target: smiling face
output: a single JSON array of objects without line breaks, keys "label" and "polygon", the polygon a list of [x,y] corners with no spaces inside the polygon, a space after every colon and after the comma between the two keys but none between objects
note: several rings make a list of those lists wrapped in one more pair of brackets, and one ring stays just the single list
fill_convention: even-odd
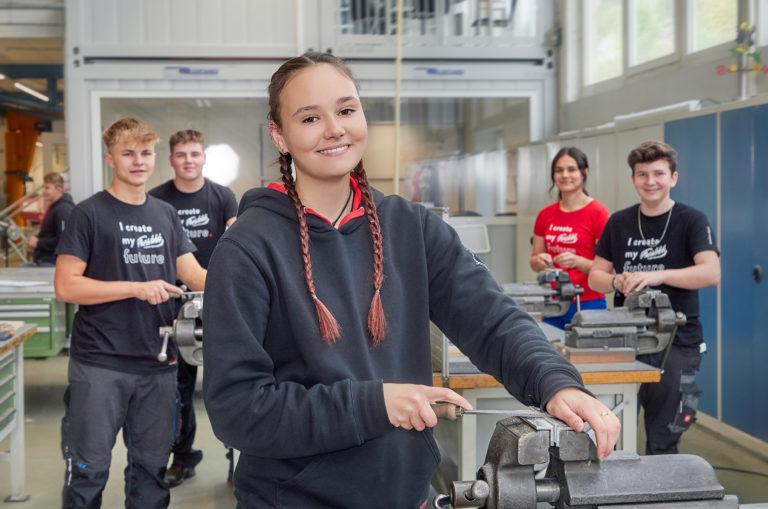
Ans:
[{"label": "smiling face", "polygon": [[63,190],[61,187],[57,187],[54,183],[44,182],[42,186],[41,193],[43,199],[47,202],[54,202],[60,198],[63,194]]},{"label": "smiling face", "polygon": [[203,179],[202,172],[206,160],[206,156],[202,144],[195,142],[189,142],[187,143],[179,143],[175,145],[169,159],[171,165],[174,170],[175,177],[181,180],[192,182]]},{"label": "smiling face", "polygon": [[112,168],[115,182],[135,187],[144,186],[154,171],[155,159],[154,142],[143,142],[123,135],[109,150],[105,156],[107,164]]},{"label": "smiling face", "polygon": [[[560,157],[555,163],[554,167],[553,178],[555,185],[561,193],[567,193],[575,191],[581,191],[584,183],[584,176],[579,168],[577,161],[571,156],[566,154]],[[583,171],[588,174],[588,168]]]},{"label": "smiling face", "polygon": [[632,176],[632,181],[638,194],[643,202],[648,205],[656,205],[660,204],[669,198],[671,188],[675,187],[678,177],[678,173],[670,170],[669,162],[665,158],[650,162],[639,162],[635,164]]},{"label": "smiling face", "polygon": [[297,172],[297,184],[301,179],[322,180],[334,180],[349,174],[362,158],[367,143],[367,125],[355,84],[352,80],[331,64],[319,63],[308,67],[292,75],[280,93],[279,127],[275,121],[270,122],[270,132],[273,142],[280,152],[291,154]]}]

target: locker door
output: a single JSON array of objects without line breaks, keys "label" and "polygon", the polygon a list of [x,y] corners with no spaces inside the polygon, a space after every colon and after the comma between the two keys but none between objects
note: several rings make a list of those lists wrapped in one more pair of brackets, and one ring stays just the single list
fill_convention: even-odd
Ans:
[{"label": "locker door", "polygon": [[[716,229],[717,214],[716,205],[717,151],[716,142],[716,116],[712,114],[703,116],[678,120],[666,123],[664,127],[664,140],[678,151],[678,183],[671,193],[672,199],[694,207],[705,213],[713,229]],[[704,337],[709,352],[703,358],[697,382],[703,390],[699,408],[704,412],[713,416],[717,416],[717,288],[708,288],[699,291],[700,309],[700,318],[704,331]]]},{"label": "locker door", "polygon": [[766,282],[758,283],[752,278],[752,269],[757,265],[766,266],[766,200],[768,200],[765,173],[768,169],[768,151],[764,146],[768,137],[768,122],[764,118],[768,113],[768,105],[724,112],[721,115],[722,256],[723,275],[722,280],[723,394],[723,421],[764,440],[768,439],[768,429],[764,425],[766,396],[768,388],[768,371],[764,367],[766,356],[764,344],[766,340],[765,326],[759,318],[768,312],[766,305]]},{"label": "locker door", "polygon": [[[753,107],[755,122],[755,163],[753,175],[754,208],[752,217],[753,227],[753,267],[748,267],[753,291],[753,355],[751,361],[754,367],[755,377],[755,385],[745,388],[753,394],[753,418],[751,434],[764,440],[768,440],[768,376],[768,370],[764,367],[768,359],[768,324],[764,317],[768,315],[768,105]],[[762,280],[757,282],[751,272],[758,267],[762,273]]]}]

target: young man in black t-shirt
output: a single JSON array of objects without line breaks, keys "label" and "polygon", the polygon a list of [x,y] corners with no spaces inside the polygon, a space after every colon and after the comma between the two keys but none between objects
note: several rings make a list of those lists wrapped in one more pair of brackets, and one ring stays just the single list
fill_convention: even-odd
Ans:
[{"label": "young man in black t-shirt", "polygon": [[[622,305],[627,294],[646,288],[656,288],[669,295],[673,309],[686,315],[688,323],[678,329],[664,366],[661,381],[657,384],[642,384],[638,395],[639,403],[643,406],[647,439],[646,454],[664,454],[677,453],[681,435],[693,423],[700,390],[695,381],[703,350],[703,332],[699,319],[698,289],[716,285],[720,282],[719,254],[710,224],[702,212],[671,199],[670,190],[677,183],[676,151],[662,142],[644,142],[628,155],[632,181],[641,199],[640,203],[614,213],[609,219],[595,249],[596,256],[589,275],[589,286],[601,292],[615,291],[614,306]],[[638,356],[641,361],[661,368],[666,352]]]},{"label": "young man in black t-shirt", "polygon": [[37,266],[54,266],[56,261],[55,251],[70,214],[75,205],[70,195],[64,191],[64,181],[61,175],[55,171],[44,175],[41,193],[43,198],[48,204],[44,217],[41,224],[39,233],[30,237],[27,241],[28,247],[34,249],[33,258],[33,264]]},{"label": "young man in black t-shirt", "polygon": [[[197,249],[194,255],[203,268],[207,268],[208,262],[217,242],[226,229],[236,220],[237,202],[233,192],[226,187],[205,179],[202,172],[206,158],[203,134],[195,130],[182,130],[173,134],[169,141],[171,154],[169,160],[174,172],[174,178],[149,191],[150,194],[170,204],[175,208],[184,230]],[[173,459],[165,477],[171,487],[179,485],[186,479],[195,475],[195,467],[203,459],[202,451],[193,449],[196,426],[193,399],[198,367],[187,363],[179,357],[178,374],[178,385],[181,401],[181,426],[180,435],[173,447]]]},{"label": "young man in black t-shirt", "polygon": [[170,500],[169,489],[163,478],[175,433],[176,349],[174,344],[168,344],[167,359],[160,360],[161,342],[159,327],[173,321],[174,306],[168,299],[182,291],[173,284],[178,278],[194,290],[203,290],[206,273],[193,256],[194,247],[183,231],[172,206],[145,193],[145,185],[154,170],[156,134],[145,122],[130,118],[116,121],[101,135],[107,147],[106,161],[113,171],[113,180],[109,187],[78,204],[72,212],[67,228],[59,244],[54,283],[58,300],[80,304],[73,325],[65,416],[62,422],[62,447],[67,469],[62,497],[64,508],[99,507],[109,472],[112,446],[121,427],[128,452],[128,465],[125,471],[126,508],[166,508]]}]

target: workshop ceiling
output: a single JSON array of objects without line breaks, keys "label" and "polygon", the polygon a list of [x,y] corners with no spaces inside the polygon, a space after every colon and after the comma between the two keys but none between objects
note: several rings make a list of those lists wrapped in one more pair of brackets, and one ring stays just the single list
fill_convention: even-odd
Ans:
[{"label": "workshop ceiling", "polygon": [[[0,117],[7,111],[15,111],[27,113],[45,118],[61,118],[63,114],[63,64],[64,0],[0,0],[0,75],[4,75],[5,79],[0,79]],[[16,82],[36,92],[49,96],[48,100],[36,98],[16,88]]]}]

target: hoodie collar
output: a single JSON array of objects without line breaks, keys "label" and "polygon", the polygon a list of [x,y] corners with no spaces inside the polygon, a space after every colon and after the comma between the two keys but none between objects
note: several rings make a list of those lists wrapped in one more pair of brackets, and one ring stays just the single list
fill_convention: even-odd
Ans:
[{"label": "hoodie collar", "polygon": [[[350,173],[350,184],[353,190],[354,195],[352,209],[349,213],[342,218],[337,228],[339,228],[352,219],[363,216],[365,212],[362,206],[362,195],[356,178]],[[284,183],[280,182],[271,182],[267,187],[287,195],[287,191]],[[332,226],[331,220],[324,217],[320,214],[314,211],[310,207],[305,207],[305,212],[313,215],[323,220]]]}]

